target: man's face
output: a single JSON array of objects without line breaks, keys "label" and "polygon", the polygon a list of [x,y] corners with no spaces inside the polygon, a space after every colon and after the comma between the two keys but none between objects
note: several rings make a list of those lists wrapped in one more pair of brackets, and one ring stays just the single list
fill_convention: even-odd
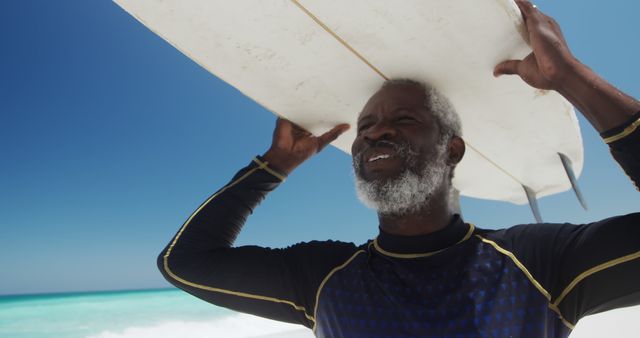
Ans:
[{"label": "man's face", "polygon": [[352,145],[353,164],[357,176],[365,181],[384,181],[398,177],[402,172],[409,170],[418,175],[426,165],[437,157],[436,146],[440,138],[440,131],[435,119],[425,106],[426,94],[421,87],[409,84],[402,84],[389,86],[382,89],[370,98],[359,117],[357,127],[357,135]]}]

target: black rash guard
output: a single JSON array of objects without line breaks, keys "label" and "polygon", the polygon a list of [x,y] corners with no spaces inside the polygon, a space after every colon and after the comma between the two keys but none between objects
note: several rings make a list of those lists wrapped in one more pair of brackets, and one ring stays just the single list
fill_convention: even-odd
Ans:
[{"label": "black rash guard", "polygon": [[[578,320],[586,315],[640,303],[640,214],[618,216],[588,224],[524,224],[501,230],[480,229],[456,216],[444,230],[423,236],[398,236],[381,231],[376,238],[362,245],[333,241],[301,243],[280,250],[255,246],[232,247],[235,238],[251,212],[284,178],[258,156],[225,186],[206,201],[191,215],[159,257],[158,265],[165,278],[174,285],[204,300],[220,306],[277,320],[301,324],[312,329],[318,337],[466,337],[567,337]],[[628,123],[602,135],[609,144],[612,154],[636,186],[640,175],[640,148],[639,113]]]}]

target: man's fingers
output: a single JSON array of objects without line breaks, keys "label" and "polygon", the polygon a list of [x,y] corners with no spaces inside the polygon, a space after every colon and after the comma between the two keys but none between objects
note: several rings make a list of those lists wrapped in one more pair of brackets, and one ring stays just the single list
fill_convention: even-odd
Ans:
[{"label": "man's fingers", "polygon": [[274,132],[274,138],[278,139],[282,139],[284,137],[290,137],[291,134],[293,129],[293,124],[289,121],[283,118],[278,118],[276,125],[276,128]]},{"label": "man's fingers", "polygon": [[516,0],[516,4],[517,4],[522,14],[523,19],[528,30],[530,31],[530,27],[532,27],[536,25],[542,20],[546,17],[537,7],[537,6],[529,1],[521,0]]},{"label": "man's fingers", "polygon": [[[281,145],[291,142],[297,142],[298,139],[302,140],[303,139],[314,138],[312,134],[303,128],[283,118],[278,118],[275,131],[274,132],[274,142]],[[317,138],[318,152],[327,145],[339,137],[344,132],[349,129],[350,125],[341,123]]]},{"label": "man's fingers", "polygon": [[305,129],[296,124],[293,124],[292,122],[292,127],[293,131],[297,134],[304,135],[309,135],[310,133]]},{"label": "man's fingers", "polygon": [[296,124],[286,119],[282,118],[278,118],[277,125],[277,130],[279,130],[280,134],[284,136],[291,136],[294,138],[309,136],[311,136],[310,132]]},{"label": "man's fingers", "polygon": [[518,70],[519,66],[522,61],[518,60],[510,60],[502,62],[495,66],[493,74],[496,78],[497,77],[501,75],[507,75],[518,74]]},{"label": "man's fingers", "polygon": [[350,128],[350,124],[340,124],[322,135],[318,137],[319,142],[319,146],[318,151],[322,150],[324,147],[339,137],[339,136]]},{"label": "man's fingers", "polygon": [[525,20],[532,16],[537,9],[537,6],[530,2],[531,1],[523,0],[516,0],[516,3],[518,7],[519,7],[525,18]]},{"label": "man's fingers", "polygon": [[283,132],[290,132],[293,126],[291,122],[286,119],[279,117],[276,122],[276,131]]}]

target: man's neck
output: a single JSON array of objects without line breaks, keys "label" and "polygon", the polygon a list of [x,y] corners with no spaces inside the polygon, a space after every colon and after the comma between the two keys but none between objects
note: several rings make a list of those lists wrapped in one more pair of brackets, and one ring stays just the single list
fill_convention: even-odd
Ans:
[{"label": "man's neck", "polygon": [[438,193],[434,194],[421,210],[417,212],[408,214],[400,215],[378,214],[381,229],[386,232],[391,234],[407,236],[425,235],[435,232],[444,228],[451,222],[453,215],[449,206],[449,195],[440,190]]}]

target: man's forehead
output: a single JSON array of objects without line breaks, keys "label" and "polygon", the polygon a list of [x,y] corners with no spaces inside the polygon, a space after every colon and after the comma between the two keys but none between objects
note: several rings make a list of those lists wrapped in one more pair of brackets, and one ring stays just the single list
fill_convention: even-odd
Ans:
[{"label": "man's forehead", "polygon": [[363,108],[359,115],[359,119],[377,111],[384,111],[395,110],[402,107],[407,108],[424,107],[426,97],[426,93],[424,88],[417,84],[405,83],[400,84],[390,84],[383,87],[371,96]]}]

